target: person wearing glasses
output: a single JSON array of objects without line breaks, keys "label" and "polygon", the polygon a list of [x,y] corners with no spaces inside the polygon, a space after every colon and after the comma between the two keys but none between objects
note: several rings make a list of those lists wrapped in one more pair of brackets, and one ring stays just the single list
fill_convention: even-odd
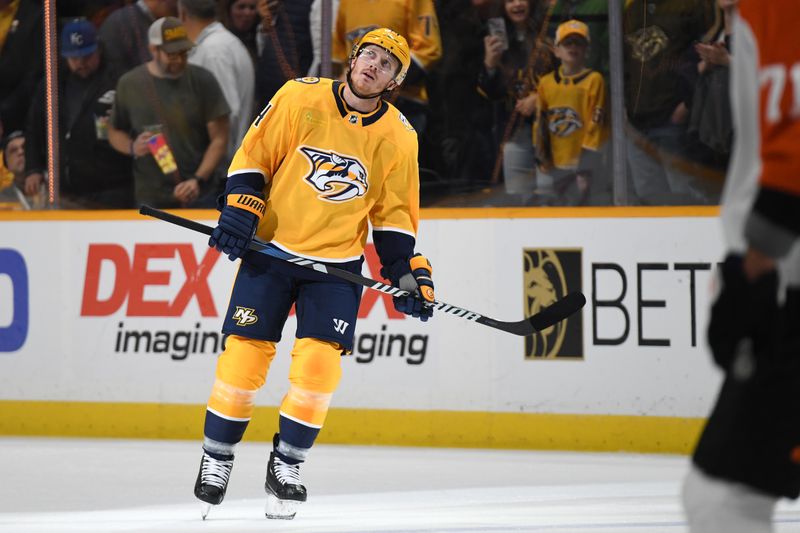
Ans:
[{"label": "person wearing glasses", "polygon": [[194,493],[204,504],[203,515],[224,499],[237,444],[241,441],[253,413],[256,392],[264,383],[286,320],[294,304],[297,322],[289,372],[289,387],[279,407],[278,430],[268,462],[266,480],[267,518],[293,519],[298,506],[308,498],[299,471],[321,429],[342,374],[341,356],[352,352],[361,288],[341,280],[248,250],[254,234],[278,251],[360,273],[369,229],[382,264],[381,274],[411,295],[394,299],[395,309],[424,321],[432,316],[433,286],[429,261],[415,252],[419,215],[418,143],[416,133],[405,117],[383,98],[402,84],[411,61],[406,38],[386,28],[370,31],[351,50],[346,81],[308,77],[286,82],[255,119],[230,165],[224,196],[219,197],[220,218],[208,243],[235,260],[242,258],[221,331],[227,335],[226,348],[219,358],[205,419],[202,458]]}]

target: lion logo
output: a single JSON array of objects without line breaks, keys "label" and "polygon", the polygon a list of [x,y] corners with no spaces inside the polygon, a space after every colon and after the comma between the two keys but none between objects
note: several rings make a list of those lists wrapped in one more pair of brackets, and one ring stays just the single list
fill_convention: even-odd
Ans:
[{"label": "lion logo", "polygon": [[311,147],[303,146],[298,149],[307,157],[311,166],[309,174],[304,178],[305,182],[319,192],[318,199],[335,203],[348,201],[365,195],[368,189],[367,171],[362,163],[355,157],[337,154],[331,151],[326,151]]},{"label": "lion logo", "polygon": [[[525,314],[530,317],[551,305],[566,293],[566,280],[564,276],[564,270],[556,253],[551,250],[527,250],[524,257]],[[556,358],[565,340],[566,330],[566,321],[562,321],[526,339],[526,357],[550,359]]]},{"label": "lion logo", "polygon": [[547,110],[548,118],[548,129],[554,136],[561,137],[567,137],[576,131],[583,128],[583,123],[579,114],[573,109],[569,107],[556,107]]}]

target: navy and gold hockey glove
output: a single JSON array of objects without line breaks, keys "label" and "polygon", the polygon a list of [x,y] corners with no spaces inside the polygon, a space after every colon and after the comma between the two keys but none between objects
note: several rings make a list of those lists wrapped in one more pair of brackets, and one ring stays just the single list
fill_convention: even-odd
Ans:
[{"label": "navy and gold hockey glove", "polygon": [[432,317],[434,307],[425,305],[426,302],[431,303],[435,302],[434,285],[432,279],[432,268],[427,258],[417,253],[408,261],[399,261],[389,268],[389,278],[395,287],[408,291],[411,295],[393,298],[394,307],[399,311],[424,321]]},{"label": "navy and gold hockey glove", "polygon": [[219,202],[223,205],[218,222],[209,239],[208,244],[226,254],[231,261],[241,258],[248,250],[260,220],[265,214],[266,206],[263,193],[248,186],[241,185],[235,186],[228,190],[220,197]]}]

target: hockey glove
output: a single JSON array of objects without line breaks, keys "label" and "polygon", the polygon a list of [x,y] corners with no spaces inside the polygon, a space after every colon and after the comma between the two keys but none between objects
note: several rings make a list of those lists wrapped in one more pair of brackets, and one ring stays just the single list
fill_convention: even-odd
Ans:
[{"label": "hockey glove", "polygon": [[748,280],[744,274],[742,257],[738,255],[728,255],[721,267],[721,286],[719,294],[712,307],[708,331],[708,341],[715,363],[726,372],[731,369],[732,364],[745,339],[752,341],[752,351],[757,356],[769,353],[771,345],[772,332],[777,316],[777,292],[778,282],[777,273],[773,271],[753,281]]},{"label": "hockey glove", "polygon": [[428,320],[433,315],[433,306],[425,306],[426,302],[431,303],[435,302],[434,289],[432,278],[432,268],[428,259],[417,252],[409,261],[402,260],[397,262],[389,268],[389,278],[396,287],[408,291],[411,295],[393,298],[393,303],[396,310],[424,321]]},{"label": "hockey glove", "polygon": [[231,261],[241,258],[248,250],[260,220],[264,216],[266,207],[263,193],[246,186],[235,186],[221,198],[223,205],[218,222],[209,239],[208,245],[226,254]]}]

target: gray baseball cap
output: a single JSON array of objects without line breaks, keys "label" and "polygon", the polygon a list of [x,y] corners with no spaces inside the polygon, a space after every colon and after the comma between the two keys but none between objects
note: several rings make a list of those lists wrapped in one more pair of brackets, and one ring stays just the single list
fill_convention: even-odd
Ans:
[{"label": "gray baseball cap", "polygon": [[149,44],[159,47],[167,53],[173,53],[188,50],[192,48],[195,44],[189,39],[185,28],[181,22],[175,17],[164,17],[157,20],[150,26],[148,34]]}]

